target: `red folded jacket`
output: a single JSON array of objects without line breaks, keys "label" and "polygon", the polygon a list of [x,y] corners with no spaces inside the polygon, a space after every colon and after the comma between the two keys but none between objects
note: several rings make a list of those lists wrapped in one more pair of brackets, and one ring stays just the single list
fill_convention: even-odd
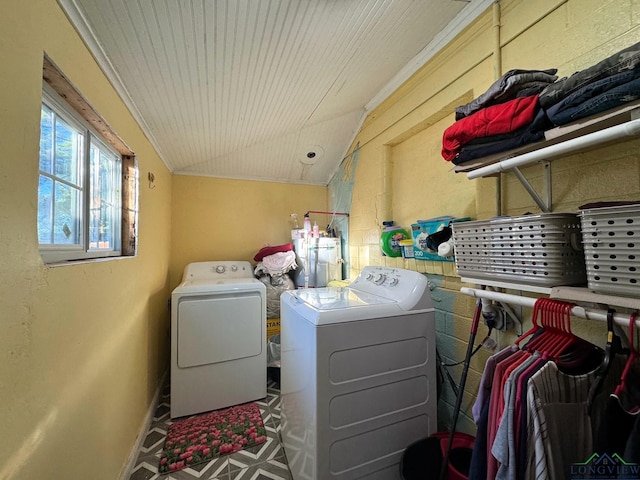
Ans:
[{"label": "red folded jacket", "polygon": [[291,242],[286,244],[276,246],[272,246],[268,245],[260,249],[258,253],[254,257],[254,261],[259,262],[265,257],[280,252],[285,252],[293,249]]},{"label": "red folded jacket", "polygon": [[510,101],[485,108],[469,116],[457,121],[443,132],[442,155],[447,162],[453,160],[462,146],[474,139],[512,132],[530,124],[533,120],[539,108],[538,95],[517,98]]}]

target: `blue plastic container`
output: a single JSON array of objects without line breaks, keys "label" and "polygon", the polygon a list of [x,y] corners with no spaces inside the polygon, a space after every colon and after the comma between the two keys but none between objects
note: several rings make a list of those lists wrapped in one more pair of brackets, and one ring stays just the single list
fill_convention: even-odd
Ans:
[{"label": "blue plastic container", "polygon": [[450,216],[442,216],[425,220],[418,220],[416,224],[412,224],[412,235],[414,246],[414,258],[417,260],[431,260],[451,262],[455,261],[454,257],[442,257],[438,255],[437,251],[430,250],[427,246],[427,239],[429,235],[433,234],[454,222],[469,221],[470,217],[457,218]]}]

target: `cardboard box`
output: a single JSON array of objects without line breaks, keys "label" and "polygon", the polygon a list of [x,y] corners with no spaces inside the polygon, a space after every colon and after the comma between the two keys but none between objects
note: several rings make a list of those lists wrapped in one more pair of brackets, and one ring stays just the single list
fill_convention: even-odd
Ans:
[{"label": "cardboard box", "polygon": [[273,336],[274,335],[276,335],[280,333],[280,324],[281,326],[280,318],[267,318],[266,323],[267,328],[266,329],[266,334],[267,340]]}]

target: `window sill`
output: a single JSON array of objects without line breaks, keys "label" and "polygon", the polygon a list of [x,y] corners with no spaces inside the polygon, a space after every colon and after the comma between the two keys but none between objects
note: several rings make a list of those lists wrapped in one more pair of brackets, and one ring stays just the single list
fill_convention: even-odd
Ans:
[{"label": "window sill", "polygon": [[98,263],[128,259],[133,259],[137,257],[135,254],[131,256],[117,256],[96,258],[92,258],[73,260],[57,261],[48,263],[43,261],[43,262],[46,267],[53,268],[78,265]]}]

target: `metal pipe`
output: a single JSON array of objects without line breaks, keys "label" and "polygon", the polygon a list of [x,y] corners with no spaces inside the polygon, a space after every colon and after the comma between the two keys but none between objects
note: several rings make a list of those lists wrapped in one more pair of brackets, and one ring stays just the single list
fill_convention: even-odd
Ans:
[{"label": "metal pipe", "polygon": [[[493,23],[492,25],[493,29],[494,45],[493,50],[494,72],[494,80],[498,80],[502,75],[501,44],[501,10],[499,1],[496,0],[492,5]],[[496,190],[496,215],[498,216],[502,215],[502,176],[498,175],[495,180]]]},{"label": "metal pipe", "polygon": [[499,1],[495,1],[492,6],[493,22],[494,49],[493,53],[494,59],[494,80],[498,80],[502,75],[501,48],[501,38],[500,34],[501,20],[501,10]]},{"label": "metal pipe", "polygon": [[631,136],[637,136],[640,132],[640,119],[636,119],[630,121],[559,143],[552,145],[489,165],[477,169],[466,174],[469,179],[474,179],[502,172],[508,171],[513,168],[530,164],[571,153],[591,147],[598,146],[608,142]]},{"label": "metal pipe", "polygon": [[392,147],[386,144],[383,148],[382,183],[383,181],[382,190],[382,218],[378,219],[380,224],[385,221],[393,220],[393,178]]},{"label": "metal pipe", "polygon": [[[486,290],[477,289],[466,287],[461,287],[460,292],[464,294],[477,298],[483,298],[515,305],[533,308],[537,299],[533,297],[527,297]],[[607,318],[607,311],[603,310],[592,309],[576,305],[571,310],[571,314],[577,317],[598,321],[606,322]],[[629,323],[629,314],[616,313],[614,316],[614,322],[623,327],[628,327]],[[636,326],[640,329],[640,319],[636,321]]]}]

